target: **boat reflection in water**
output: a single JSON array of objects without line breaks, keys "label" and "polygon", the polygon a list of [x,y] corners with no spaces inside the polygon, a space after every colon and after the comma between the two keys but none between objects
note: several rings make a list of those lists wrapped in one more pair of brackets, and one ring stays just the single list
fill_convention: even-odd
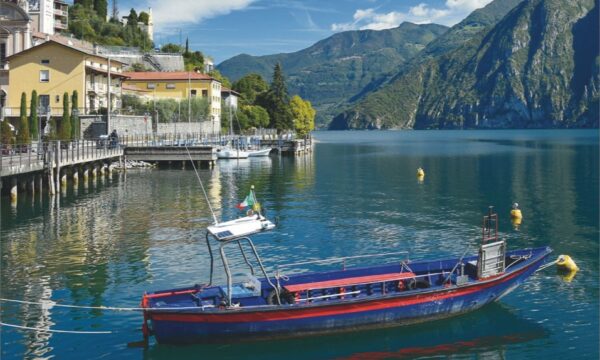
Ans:
[{"label": "boat reflection in water", "polygon": [[201,353],[205,356],[218,356],[222,358],[273,359],[367,359],[413,358],[458,355],[474,356],[479,354],[491,359],[504,359],[506,350],[510,347],[547,337],[547,331],[538,323],[525,319],[510,308],[499,303],[492,303],[479,311],[443,320],[394,328],[371,330],[342,334],[335,334],[271,341],[244,342],[233,344],[206,344],[182,347],[163,345],[149,347],[145,358],[159,358],[168,354],[174,358],[183,358],[192,354]]}]

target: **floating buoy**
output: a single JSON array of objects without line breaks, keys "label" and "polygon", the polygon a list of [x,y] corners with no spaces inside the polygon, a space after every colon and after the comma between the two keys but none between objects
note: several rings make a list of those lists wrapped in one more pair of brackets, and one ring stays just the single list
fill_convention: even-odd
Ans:
[{"label": "floating buoy", "polygon": [[511,219],[517,219],[521,220],[522,218],[522,213],[519,207],[518,203],[514,203],[511,210],[510,215]]},{"label": "floating buoy", "polygon": [[572,258],[568,255],[560,255],[557,260],[556,264],[559,269],[564,270],[570,272],[575,272],[579,270],[578,266],[576,264]]},{"label": "floating buoy", "polygon": [[420,166],[417,170],[417,177],[420,178],[424,177],[425,176],[425,172],[424,171]]}]

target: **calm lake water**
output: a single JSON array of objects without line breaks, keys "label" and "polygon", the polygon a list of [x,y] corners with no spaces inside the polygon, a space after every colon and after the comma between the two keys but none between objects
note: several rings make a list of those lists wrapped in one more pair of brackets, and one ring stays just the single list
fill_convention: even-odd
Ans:
[{"label": "calm lake water", "polygon": [[[500,216],[500,232],[511,248],[551,245],[556,254],[571,254],[581,269],[572,280],[559,275],[553,267],[539,273],[500,302],[463,316],[399,328],[276,341],[178,347],[158,345],[152,340],[148,348],[129,348],[126,343],[141,340],[141,313],[50,307],[0,302],[1,322],[31,327],[88,331],[113,331],[105,335],[49,334],[1,327],[1,359],[40,358],[77,359],[172,359],[176,358],[311,359],[369,359],[431,357],[506,359],[599,358],[599,150],[598,131],[533,131],[318,132],[313,155],[218,162],[215,169],[199,171],[218,216],[227,219],[239,214],[234,205],[242,200],[253,183],[271,218],[279,218],[278,229],[254,238],[269,270],[278,264],[321,258],[407,250],[412,260],[443,256],[460,256],[468,246],[474,253],[479,240],[481,218],[490,204],[495,206]],[[170,169],[131,171],[72,190],[60,197],[59,207],[50,204],[49,196],[21,197],[15,209],[2,197],[1,212],[1,297],[37,302],[43,299],[84,306],[138,307],[143,292],[206,282],[208,258],[203,231],[211,216],[193,170]],[[519,202],[524,215],[523,223],[516,230],[508,216],[512,202]],[[427,171],[423,182],[418,182],[414,173],[420,165]]]}]

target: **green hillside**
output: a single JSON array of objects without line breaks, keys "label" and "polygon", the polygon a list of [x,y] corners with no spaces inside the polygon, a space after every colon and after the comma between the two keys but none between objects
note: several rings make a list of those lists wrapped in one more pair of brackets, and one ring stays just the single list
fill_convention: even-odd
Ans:
[{"label": "green hillside", "polygon": [[[519,4],[496,24],[478,32],[453,50],[431,49],[438,44],[433,41],[423,53],[438,54],[412,64],[399,73],[392,81],[359,101],[353,108],[337,116],[329,127],[333,129],[362,128],[481,128],[598,127],[598,91],[600,84],[598,69],[600,63],[598,55],[598,2],[593,0],[564,1],[560,0],[530,0]],[[454,34],[453,27],[445,36]],[[444,41],[442,36],[437,41]]]},{"label": "green hillside", "polygon": [[275,64],[281,63],[285,74],[290,95],[297,94],[310,101],[317,110],[318,119],[328,119],[327,114],[331,115],[332,108],[354,96],[367,86],[380,79],[385,75],[397,72],[400,65],[413,57],[430,42],[446,31],[447,27],[435,24],[417,25],[410,23],[403,23],[397,28],[379,31],[367,30],[342,32],[318,42],[309,48],[293,53],[272,55],[256,57],[248,55],[240,55],[225,61],[216,67],[221,73],[234,81],[249,73],[257,73],[266,78],[270,78]]}]

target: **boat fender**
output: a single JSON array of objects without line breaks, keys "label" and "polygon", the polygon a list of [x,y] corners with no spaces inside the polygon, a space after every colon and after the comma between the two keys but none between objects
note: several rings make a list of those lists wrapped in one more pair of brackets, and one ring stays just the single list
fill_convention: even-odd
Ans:
[{"label": "boat fender", "polygon": [[[281,305],[288,304],[293,304],[295,303],[295,299],[294,295],[285,289],[281,289],[280,292],[280,297]],[[279,305],[277,299],[277,293],[273,288],[268,294],[266,299],[268,304],[271,305]]]},{"label": "boat fender", "polygon": [[556,264],[559,269],[562,269],[570,272],[574,272],[579,270],[578,266],[576,264],[572,258],[568,255],[560,255],[557,260]]}]

